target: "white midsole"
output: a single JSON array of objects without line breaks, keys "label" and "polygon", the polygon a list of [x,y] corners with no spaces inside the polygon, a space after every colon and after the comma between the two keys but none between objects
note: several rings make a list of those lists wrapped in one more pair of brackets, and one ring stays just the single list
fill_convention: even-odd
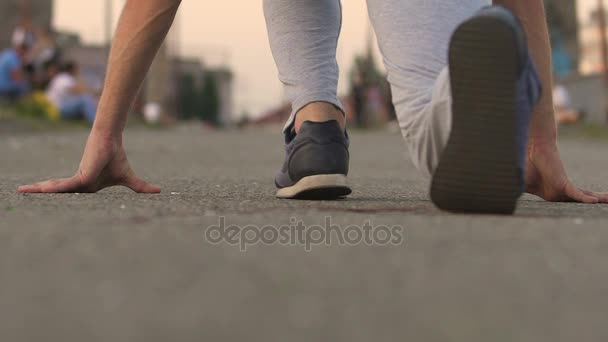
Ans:
[{"label": "white midsole", "polygon": [[345,175],[337,174],[332,174],[328,175],[318,175],[305,177],[298,181],[295,185],[278,190],[276,197],[281,198],[293,198],[306,191],[338,187],[348,187],[347,183],[347,179]]}]

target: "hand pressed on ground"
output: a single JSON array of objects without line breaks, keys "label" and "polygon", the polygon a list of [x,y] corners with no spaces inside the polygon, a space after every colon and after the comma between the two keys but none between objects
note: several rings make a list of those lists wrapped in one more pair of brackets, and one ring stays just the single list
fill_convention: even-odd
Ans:
[{"label": "hand pressed on ground", "polygon": [[129,164],[121,139],[105,137],[93,132],[89,137],[79,169],[74,176],[62,179],[53,179],[19,187],[18,191],[24,193],[95,193],[105,188],[116,186],[125,186],[138,193],[161,193],[160,187],[152,185],[137,177]]},{"label": "hand pressed on ground", "polygon": [[542,143],[533,141],[529,143],[528,154],[527,179],[527,192],[540,197],[547,201],[554,202],[577,202],[591,204],[604,203],[608,203],[608,194],[578,188],[568,177],[559,154],[558,146],[555,142]]}]

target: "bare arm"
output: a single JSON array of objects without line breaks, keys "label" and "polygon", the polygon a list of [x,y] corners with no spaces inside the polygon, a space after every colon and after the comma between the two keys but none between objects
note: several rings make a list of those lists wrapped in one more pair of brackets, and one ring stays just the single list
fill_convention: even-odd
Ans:
[{"label": "bare arm", "polygon": [[173,22],[181,0],[127,0],[121,16],[109,58],[109,64],[103,91],[93,128],[89,136],[79,168],[74,176],[63,179],[55,179],[20,187],[19,192],[38,193],[79,192],[96,192],[105,188],[117,185],[126,186],[139,193],[159,193],[161,189],[144,181],[137,176],[129,164],[122,142],[122,135],[129,110],[152,62]]},{"label": "bare arm", "polygon": [[126,122],[127,114],[155,56],[166,36],[171,26],[181,1],[182,0],[128,0],[119,21],[109,59],[109,64],[104,87],[98,110],[98,115],[93,129],[104,134],[116,135],[122,133]]},{"label": "bare arm", "polygon": [[520,20],[527,34],[530,53],[539,73],[543,87],[543,95],[533,114],[529,131],[530,139],[528,144],[527,187],[528,192],[549,201],[572,201],[595,204],[600,202],[608,203],[608,194],[600,193],[578,188],[568,177],[562,162],[557,144],[557,129],[554,115],[551,49],[545,10],[543,0],[495,0],[494,4],[503,6],[511,10]]}]

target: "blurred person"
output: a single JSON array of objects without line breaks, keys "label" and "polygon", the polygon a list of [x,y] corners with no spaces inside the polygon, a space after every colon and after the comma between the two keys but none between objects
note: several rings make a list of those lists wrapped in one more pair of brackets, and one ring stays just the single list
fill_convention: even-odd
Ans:
[{"label": "blurred person", "polygon": [[572,107],[571,102],[570,95],[568,91],[564,86],[560,84],[556,84],[553,89],[553,93],[555,112],[556,121],[558,125],[566,124],[570,124],[577,123],[581,118],[581,113]]},{"label": "blurred person", "polygon": [[[459,212],[511,213],[524,190],[550,201],[608,202],[608,195],[577,188],[568,178],[558,151],[552,96],[550,90],[552,86],[550,45],[543,0],[497,0],[492,7],[484,0],[367,0],[368,8],[386,68],[401,129],[414,164],[423,174],[431,178],[431,198],[440,209]],[[331,199],[350,194],[351,189],[346,180],[349,169],[349,140],[345,130],[344,109],[337,95],[339,71],[336,56],[342,18],[340,0],[264,0],[264,9],[271,47],[281,80],[292,103],[292,115],[285,126],[286,158],[275,179],[278,197]]]},{"label": "blurred person", "polygon": [[0,97],[6,98],[12,100],[16,100],[29,92],[30,86],[27,76],[24,69],[24,60],[29,48],[27,40],[24,34],[18,33],[13,35],[12,42],[13,47],[0,52]]},{"label": "blurred person", "polygon": [[32,46],[25,58],[27,64],[31,66],[33,80],[38,89],[43,89],[47,87],[50,81],[48,74],[48,68],[52,65],[58,65],[60,58],[60,53],[55,41],[51,27],[42,28],[38,27],[35,30],[35,38]]},{"label": "blurred person", "polygon": [[[34,71],[33,66],[29,63],[28,55],[30,54],[31,48],[34,44],[36,40],[36,36],[34,30],[34,26],[31,18],[28,14],[23,14],[17,25],[14,29],[12,33],[12,38],[13,42],[18,41],[28,46],[28,51],[24,57],[22,61],[23,67],[25,74],[29,81],[33,80]],[[26,10],[24,13],[28,12]]]},{"label": "blurred person", "polygon": [[97,108],[97,104],[95,99],[89,92],[88,88],[83,82],[79,80],[79,69],[77,64],[71,61],[62,64],[58,72],[53,76],[46,92],[46,95],[50,102],[58,109],[61,119],[67,120],[80,119],[85,118],[88,122],[93,123],[95,119]]},{"label": "blurred person", "polygon": [[14,29],[12,33],[12,38],[13,42],[18,41],[29,46],[33,46],[35,39],[34,26],[30,17],[28,16],[23,16],[22,18]]},{"label": "blurred person", "polygon": [[57,61],[59,57],[59,52],[54,38],[52,29],[48,27],[43,28],[38,26],[35,30],[35,38],[31,48],[26,56],[26,60],[38,66],[41,66],[52,61]]},{"label": "blurred person", "polygon": [[[448,135],[452,132],[453,141],[460,142],[470,154],[460,151],[445,161],[450,175],[463,178],[458,195],[466,207],[456,208],[437,203],[442,209],[481,211],[488,209],[485,202],[498,203],[494,211],[508,212],[523,188],[550,201],[608,202],[608,195],[577,189],[567,177],[557,149],[551,93],[545,92],[532,118],[529,144],[527,130],[531,108],[539,99],[540,83],[551,89],[550,49],[542,0],[496,2],[510,7],[519,16],[528,34],[531,53],[540,68],[540,80],[536,77],[519,22],[508,11],[496,8],[475,14],[483,5],[482,1],[414,0],[367,0],[387,67],[401,125],[419,170],[437,175],[440,154],[446,148],[442,161],[449,155]],[[348,137],[344,130],[345,119],[336,95],[338,71],[335,57],[341,19],[339,0],[265,0],[264,5],[271,44],[279,70],[293,104],[293,113],[285,128],[288,158],[276,181],[280,189],[292,188],[294,196],[278,193],[279,197],[315,197],[332,198],[350,193],[346,180],[348,169]],[[20,187],[20,192],[96,192],[109,186],[122,185],[141,193],[159,193],[160,189],[136,176],[128,162],[122,138],[128,111],[151,63],[170,27],[180,4],[180,0],[127,0],[112,46],[107,77],[97,116],[77,172],[73,177],[42,182]],[[481,188],[465,180],[475,177],[474,167],[484,171],[477,180],[489,188]],[[452,47],[450,70],[455,73],[449,79],[447,53],[451,41]],[[461,168],[450,166],[451,159],[463,161]],[[526,159],[528,164],[526,185],[522,173]],[[290,159],[297,151],[304,152],[301,158]],[[485,151],[475,145],[490,146]],[[304,192],[293,189],[300,184]],[[454,84],[453,95],[448,79]],[[448,186],[443,192],[455,191]],[[480,136],[489,140],[473,140]]]}]

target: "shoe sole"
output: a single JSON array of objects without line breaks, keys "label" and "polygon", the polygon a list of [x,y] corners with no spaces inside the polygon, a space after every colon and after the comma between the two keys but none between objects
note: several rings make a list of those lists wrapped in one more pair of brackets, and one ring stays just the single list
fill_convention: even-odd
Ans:
[{"label": "shoe sole", "polygon": [[519,66],[518,43],[515,31],[510,25],[499,19],[491,17],[479,17],[470,20],[459,27],[452,38],[449,54],[450,75],[453,98],[453,124],[450,137],[432,180],[431,191],[431,199],[437,207],[450,212],[492,214],[513,214],[521,191],[517,167],[517,153],[515,140],[516,90]]},{"label": "shoe sole", "polygon": [[304,177],[293,186],[280,189],[275,196],[284,199],[296,199],[319,200],[329,200],[344,197],[352,193],[352,189],[347,184],[346,176],[339,174],[335,174],[331,175],[319,175]]}]

